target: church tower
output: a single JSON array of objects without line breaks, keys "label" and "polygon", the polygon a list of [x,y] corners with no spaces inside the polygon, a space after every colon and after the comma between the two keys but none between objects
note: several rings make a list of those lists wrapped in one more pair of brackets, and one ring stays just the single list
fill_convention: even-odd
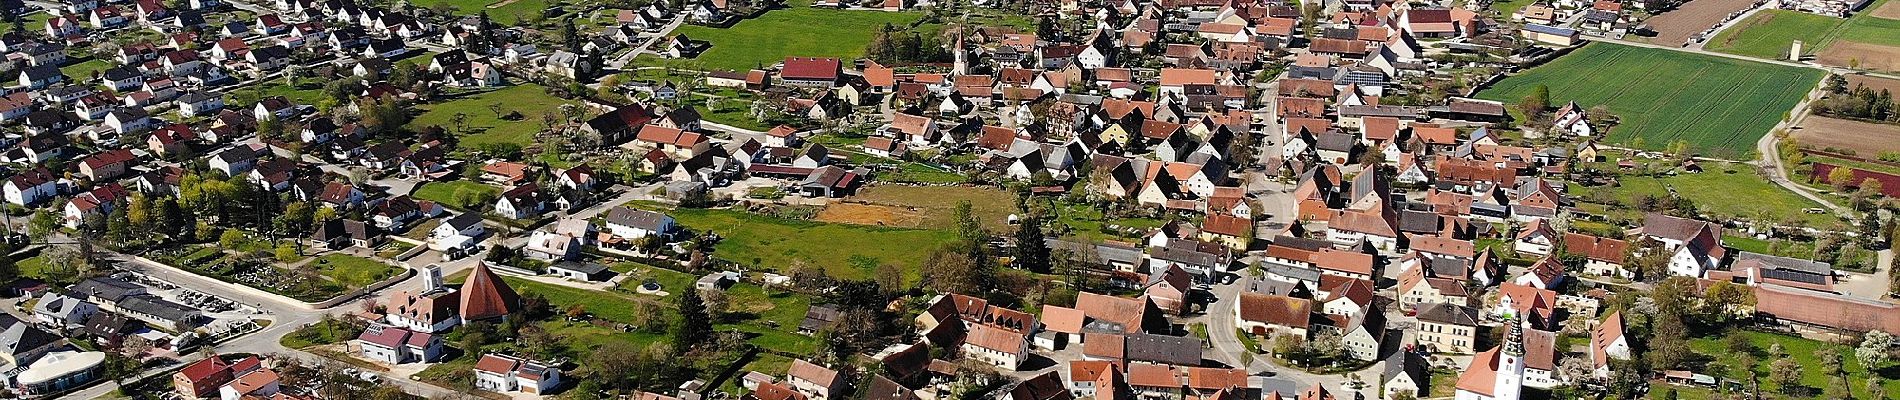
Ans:
[{"label": "church tower", "polygon": [[1503,348],[1499,355],[1497,375],[1494,383],[1493,400],[1519,400],[1522,387],[1525,368],[1523,359],[1525,352],[1523,345],[1523,324],[1508,319],[1505,323],[1510,329],[1502,344]]},{"label": "church tower", "polygon": [[963,25],[959,24],[955,32],[956,37],[952,49],[953,57],[952,76],[958,76],[968,74],[970,70],[967,61],[964,39]]}]

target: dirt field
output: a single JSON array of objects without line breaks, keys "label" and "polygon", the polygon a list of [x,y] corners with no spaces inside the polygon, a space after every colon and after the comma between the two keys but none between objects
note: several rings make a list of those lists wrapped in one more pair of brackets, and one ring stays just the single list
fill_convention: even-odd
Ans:
[{"label": "dirt field", "polygon": [[1816,60],[1822,64],[1852,67],[1857,64],[1862,69],[1892,71],[1900,71],[1900,47],[1877,45],[1840,40],[1833,43],[1815,56]]},{"label": "dirt field", "polygon": [[1882,7],[1869,11],[1869,15],[1880,18],[1891,19],[1900,19],[1900,2],[1887,2]]},{"label": "dirt field", "polygon": [[1799,143],[1811,145],[1817,148],[1837,148],[1852,149],[1857,153],[1869,158],[1882,152],[1893,152],[1900,151],[1900,125],[1876,124],[1842,119],[1814,116],[1809,116],[1793,131],[1793,135]]},{"label": "dirt field", "polygon": [[816,219],[823,222],[899,227],[922,227],[927,220],[923,210],[903,207],[835,202],[828,205],[817,215]]},{"label": "dirt field", "polygon": [[968,201],[972,203],[975,216],[985,227],[996,228],[1007,226],[1007,215],[1015,211],[1015,195],[997,189],[954,186],[917,186],[882,185],[865,188],[844,202],[833,202],[817,215],[819,221],[879,226],[910,227],[941,229],[955,227],[953,212],[959,202]]},{"label": "dirt field", "polygon": [[1710,28],[1721,21],[1730,13],[1749,8],[1754,3],[1750,0],[1693,0],[1676,9],[1645,20],[1644,22],[1657,32],[1657,36],[1651,39],[1652,43],[1678,47],[1694,35]]},{"label": "dirt field", "polygon": [[1846,87],[1850,89],[1863,86],[1876,91],[1884,89],[1900,94],[1900,80],[1889,79],[1853,74],[1849,74],[1844,76],[1848,83]]}]

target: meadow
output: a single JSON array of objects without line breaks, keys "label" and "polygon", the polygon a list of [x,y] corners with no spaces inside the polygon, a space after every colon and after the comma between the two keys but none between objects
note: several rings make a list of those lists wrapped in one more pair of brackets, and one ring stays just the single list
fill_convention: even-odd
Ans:
[{"label": "meadow", "polygon": [[699,232],[714,232],[722,238],[714,248],[715,257],[743,265],[757,265],[760,269],[788,272],[794,264],[804,263],[823,267],[829,275],[844,279],[863,279],[871,276],[872,270],[851,263],[853,257],[867,257],[900,267],[904,271],[907,281],[917,281],[923,253],[955,239],[954,231],[867,226],[789,219],[732,210],[669,208],[662,204],[635,202],[633,206],[665,212],[686,228]]},{"label": "meadow", "polygon": [[1687,142],[1695,154],[1712,157],[1738,159],[1750,157],[1755,142],[1766,133],[1822,78],[1822,71],[1655,49],[1600,43],[1593,43],[1558,59],[1507,78],[1477,94],[1480,98],[1516,103],[1541,85],[1549,88],[1553,107],[1573,100],[1586,107],[1607,106],[1620,122],[1608,132],[1609,143],[1660,151],[1679,139]]},{"label": "meadow", "polygon": [[1706,48],[1713,51],[1769,59],[1785,59],[1793,41],[1799,40],[1804,43],[1804,54],[1813,53],[1829,33],[1847,21],[1843,19],[1789,10],[1764,10],[1753,15],[1739,24],[1721,32],[1709,42]]},{"label": "meadow", "polygon": [[1629,206],[1645,195],[1664,197],[1673,193],[1691,201],[1704,213],[1717,216],[1754,219],[1765,216],[1776,221],[1794,217],[1812,226],[1826,226],[1836,220],[1831,214],[1810,214],[1803,211],[1820,205],[1773,184],[1756,174],[1751,166],[1744,164],[1725,164],[1712,162],[1703,164],[1704,172],[1654,176],[1628,174],[1618,177],[1619,185],[1590,187],[1573,186],[1571,192],[1581,199],[1606,198],[1626,203],[1616,207],[1600,207],[1596,204],[1580,204],[1585,210],[1633,220],[1641,218],[1641,212]]},{"label": "meadow", "polygon": [[[472,147],[492,143],[510,143],[529,148],[535,141],[535,134],[543,130],[542,115],[549,112],[558,112],[560,106],[568,102],[548,93],[544,87],[531,84],[521,84],[490,91],[451,95],[449,101],[413,107],[421,112],[405,127],[411,131],[420,131],[427,126],[441,126],[450,132],[463,135],[461,146]],[[517,112],[522,116],[522,120],[503,120],[489,107],[495,104],[501,105],[501,115]],[[466,115],[466,132],[459,131],[453,122],[456,114]]]},{"label": "meadow", "polygon": [[[877,30],[888,24],[903,30],[923,17],[921,13],[826,9],[809,7],[807,1],[791,1],[782,9],[774,9],[758,17],[741,21],[727,28],[687,25],[677,28],[674,33],[684,35],[692,39],[711,43],[710,47],[695,59],[700,69],[742,71],[771,65],[791,56],[836,57],[848,60],[860,57]],[[936,34],[936,29],[925,29],[923,34]]]}]

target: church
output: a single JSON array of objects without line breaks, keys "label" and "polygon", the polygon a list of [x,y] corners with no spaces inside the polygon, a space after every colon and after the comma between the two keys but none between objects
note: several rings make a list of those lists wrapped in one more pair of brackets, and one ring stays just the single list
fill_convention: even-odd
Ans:
[{"label": "church", "polygon": [[1455,400],[1519,400],[1524,381],[1525,373],[1523,334],[1523,324],[1508,322],[1504,323],[1511,328],[1501,345],[1477,354],[1457,380]]}]

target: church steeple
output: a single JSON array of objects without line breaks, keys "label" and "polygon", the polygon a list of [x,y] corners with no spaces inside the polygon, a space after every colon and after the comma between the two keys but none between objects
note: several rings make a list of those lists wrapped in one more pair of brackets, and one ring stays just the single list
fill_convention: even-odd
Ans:
[{"label": "church steeple", "polygon": [[951,50],[953,54],[953,58],[952,75],[961,75],[968,74],[969,70],[964,40],[963,24],[958,24],[957,28],[954,34],[956,35],[954,44]]},{"label": "church steeple", "polygon": [[1525,352],[1523,345],[1523,323],[1517,323],[1513,320],[1507,320],[1506,324],[1510,326],[1508,333],[1504,340],[1503,349],[1504,354],[1520,358],[1524,356]]}]

